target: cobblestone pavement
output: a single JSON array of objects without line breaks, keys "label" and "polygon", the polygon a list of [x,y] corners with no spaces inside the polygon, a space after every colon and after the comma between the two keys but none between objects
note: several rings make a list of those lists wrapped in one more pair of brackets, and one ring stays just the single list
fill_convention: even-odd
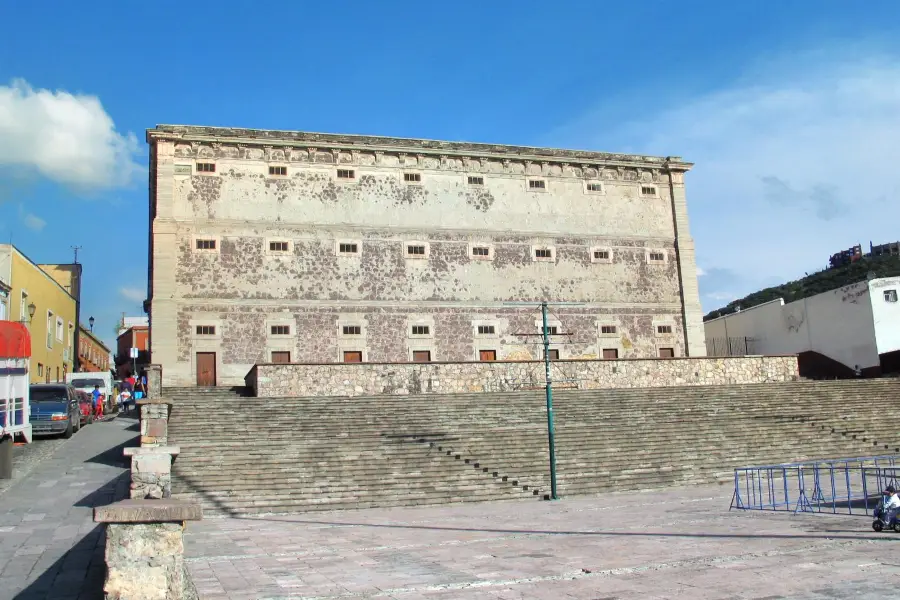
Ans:
[{"label": "cobblestone pavement", "polygon": [[547,502],[508,502],[260,517],[210,519],[187,526],[187,561],[202,600],[380,598],[409,599],[577,599],[590,600],[738,598],[816,600],[848,598],[871,600],[897,596],[896,580],[900,572],[900,534],[874,534],[869,517],[728,511],[731,492],[719,486],[657,492],[612,494]]},{"label": "cobblestone pavement", "polygon": [[107,504],[127,495],[128,482],[122,448],[137,444],[137,433],[134,420],[118,419],[88,426],[68,440],[39,440],[32,448],[18,449],[14,457],[14,479],[0,493],[0,600],[74,599],[91,600],[102,599],[104,538],[102,529],[92,522],[93,506]]}]

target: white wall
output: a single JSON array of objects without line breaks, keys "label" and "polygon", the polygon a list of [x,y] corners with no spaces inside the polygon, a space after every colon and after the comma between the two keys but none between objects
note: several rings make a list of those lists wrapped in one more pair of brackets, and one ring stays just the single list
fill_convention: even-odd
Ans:
[{"label": "white wall", "polygon": [[877,347],[879,354],[900,350],[900,302],[889,302],[885,300],[885,293],[891,290],[895,292],[894,296],[900,295],[900,276],[891,278],[874,279],[869,282],[871,291],[871,303],[874,319]]},{"label": "white wall", "polygon": [[754,352],[761,354],[795,354],[807,351],[814,351],[838,361],[850,368],[859,365],[862,369],[879,365],[878,349],[875,342],[875,327],[868,283],[863,282],[833,290],[785,305],[781,299],[706,322],[706,339],[718,338],[724,339],[726,326],[728,337],[749,337],[754,339]]}]

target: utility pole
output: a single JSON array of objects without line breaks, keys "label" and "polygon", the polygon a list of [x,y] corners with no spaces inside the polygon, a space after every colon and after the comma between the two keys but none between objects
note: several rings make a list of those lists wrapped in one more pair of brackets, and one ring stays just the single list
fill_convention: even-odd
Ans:
[{"label": "utility pole", "polygon": [[72,356],[73,372],[81,372],[81,362],[79,348],[80,348],[81,328],[80,314],[81,308],[81,267],[78,261],[78,254],[82,247],[80,246],[72,246],[74,253],[74,259],[72,277],[72,284],[74,289],[70,290],[74,297],[76,305],[76,323],[74,335],[74,347],[70,349]]},{"label": "utility pole", "polygon": [[555,438],[553,414],[552,380],[549,349],[550,343],[548,329],[548,305],[546,301],[541,303],[543,329],[542,327],[542,333],[544,352],[545,373],[546,381],[546,402],[548,434],[551,486],[551,500],[558,500],[557,488],[555,446]]}]

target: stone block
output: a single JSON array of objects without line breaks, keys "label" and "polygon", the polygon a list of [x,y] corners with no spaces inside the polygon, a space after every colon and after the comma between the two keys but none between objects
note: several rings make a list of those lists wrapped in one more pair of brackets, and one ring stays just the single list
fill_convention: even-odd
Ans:
[{"label": "stone block", "polygon": [[94,522],[101,523],[179,523],[186,521],[202,519],[202,507],[198,504],[170,499],[162,500],[136,500],[132,499],[94,508]]},{"label": "stone block", "polygon": [[158,438],[167,436],[167,419],[159,418],[151,418],[147,420],[146,436],[150,437],[154,437]]}]

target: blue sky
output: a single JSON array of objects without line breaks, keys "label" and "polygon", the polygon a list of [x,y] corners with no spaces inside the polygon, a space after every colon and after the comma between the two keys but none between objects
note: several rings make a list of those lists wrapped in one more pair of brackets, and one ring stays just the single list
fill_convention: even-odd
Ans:
[{"label": "blue sky", "polygon": [[679,155],[697,164],[687,180],[692,232],[697,244],[702,300],[707,311],[752,291],[823,267],[831,253],[854,244],[900,240],[900,41],[900,9],[897,2],[868,1],[855,7],[845,1],[697,2],[517,1],[434,3],[348,1],[340,3],[153,2],[27,3],[9,1],[0,6],[0,240],[13,242],[38,262],[68,262],[76,244],[85,269],[84,316],[97,318],[96,330],[110,342],[120,313],[139,314],[146,283],[147,209],[145,130],[159,122],[373,134]]}]

